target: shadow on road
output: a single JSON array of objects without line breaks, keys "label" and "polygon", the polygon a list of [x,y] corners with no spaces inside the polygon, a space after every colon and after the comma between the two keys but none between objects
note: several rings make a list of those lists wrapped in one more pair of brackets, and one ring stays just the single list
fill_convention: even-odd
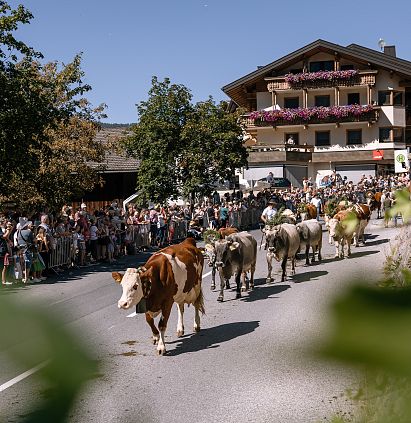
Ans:
[{"label": "shadow on road", "polygon": [[314,280],[326,275],[330,272],[327,271],[311,271],[309,272],[299,273],[293,276],[292,279],[295,283],[300,283],[309,281],[314,279]]},{"label": "shadow on road", "polygon": [[365,245],[364,245],[365,247],[369,246],[373,246],[389,242],[391,240],[387,239],[381,239],[377,240],[369,242],[367,241]]},{"label": "shadow on road", "polygon": [[[357,251],[352,253],[348,258],[357,258],[369,255],[376,254],[380,252],[379,250],[373,250],[371,251]],[[369,245],[368,243],[367,245]]]},{"label": "shadow on road", "polygon": [[[290,285],[286,284],[278,285],[272,284],[262,286],[255,286],[254,290],[248,291],[248,296],[243,297],[240,299],[244,302],[252,302],[269,298],[275,298],[269,296],[273,295],[278,294],[290,288]],[[261,281],[263,280],[265,284],[265,279],[257,279],[255,282],[259,281],[259,285],[261,285]]]},{"label": "shadow on road", "polygon": [[259,321],[251,321],[247,322],[239,322],[229,323],[201,330],[198,334],[194,334],[191,336],[179,339],[171,342],[167,342],[167,345],[176,344],[175,349],[167,351],[167,356],[176,356],[187,353],[194,352],[211,348],[215,348],[219,347],[219,344],[223,343],[252,332],[259,327]]}]

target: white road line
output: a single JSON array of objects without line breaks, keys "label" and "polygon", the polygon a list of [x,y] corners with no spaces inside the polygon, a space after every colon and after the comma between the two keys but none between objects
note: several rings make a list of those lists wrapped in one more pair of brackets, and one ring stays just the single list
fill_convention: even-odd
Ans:
[{"label": "white road line", "polygon": [[[135,312],[132,313],[126,316],[127,318],[131,318],[136,316],[138,314]],[[211,271],[207,273],[202,276],[203,279],[208,276],[211,275],[212,271]]]},{"label": "white road line", "polygon": [[40,364],[25,372],[5,383],[1,385],[0,386],[0,392],[4,391],[5,390],[19,382],[25,379],[43,368],[48,364],[50,360],[47,360]]}]

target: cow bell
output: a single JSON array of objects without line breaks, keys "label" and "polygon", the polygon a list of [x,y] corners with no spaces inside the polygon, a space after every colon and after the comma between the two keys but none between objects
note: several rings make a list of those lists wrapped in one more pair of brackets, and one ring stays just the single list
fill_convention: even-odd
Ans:
[{"label": "cow bell", "polygon": [[147,308],[146,299],[144,298],[142,298],[138,304],[136,306],[136,313],[138,314],[142,314],[147,312]]}]

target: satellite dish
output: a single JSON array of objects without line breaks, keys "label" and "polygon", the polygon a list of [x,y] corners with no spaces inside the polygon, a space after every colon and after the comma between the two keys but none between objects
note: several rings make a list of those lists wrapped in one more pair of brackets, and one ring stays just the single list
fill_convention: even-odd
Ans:
[{"label": "satellite dish", "polygon": [[386,46],[386,43],[384,39],[380,38],[378,42],[378,46],[380,47],[381,51],[383,51],[385,46]]}]

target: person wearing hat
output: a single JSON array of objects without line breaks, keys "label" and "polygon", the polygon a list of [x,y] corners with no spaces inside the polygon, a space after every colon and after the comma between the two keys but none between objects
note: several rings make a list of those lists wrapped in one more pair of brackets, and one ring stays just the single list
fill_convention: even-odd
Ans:
[{"label": "person wearing hat", "polygon": [[261,219],[265,224],[274,217],[277,213],[276,205],[274,201],[273,200],[269,200],[267,207],[263,210],[261,217]]}]

